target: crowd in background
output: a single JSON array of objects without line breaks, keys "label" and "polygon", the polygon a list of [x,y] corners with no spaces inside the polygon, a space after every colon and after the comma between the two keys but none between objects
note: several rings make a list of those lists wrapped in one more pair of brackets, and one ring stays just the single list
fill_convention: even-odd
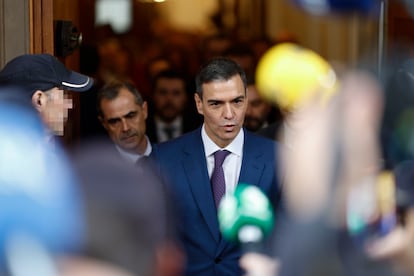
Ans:
[{"label": "crowd in background", "polygon": [[[153,114],[153,108],[154,82],[156,75],[162,71],[169,70],[179,73],[186,83],[187,103],[185,109],[190,116],[197,116],[193,100],[195,76],[200,67],[213,57],[224,56],[229,57],[237,61],[246,72],[249,84],[254,85],[255,79],[255,68],[263,53],[271,47],[282,42],[295,42],[294,36],[282,35],[273,39],[263,37],[246,40],[238,38],[233,35],[221,33],[199,36],[171,31],[146,39],[140,39],[131,35],[119,35],[113,32],[109,25],[97,27],[95,44],[82,45],[80,49],[80,71],[95,78],[95,86],[96,90],[105,83],[114,79],[127,80],[136,86],[145,100],[149,102],[150,110],[149,115]],[[95,110],[91,107],[95,102],[95,92],[88,95],[82,95],[80,128],[82,138],[104,133],[95,117]],[[277,106],[272,106],[265,119],[266,125],[276,121],[280,122],[283,116]]]}]

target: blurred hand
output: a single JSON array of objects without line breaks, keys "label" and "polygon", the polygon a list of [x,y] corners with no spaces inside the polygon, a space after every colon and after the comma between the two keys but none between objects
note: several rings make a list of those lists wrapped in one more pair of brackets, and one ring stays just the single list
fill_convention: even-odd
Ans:
[{"label": "blurred hand", "polygon": [[400,256],[406,252],[412,245],[410,241],[409,234],[402,226],[398,226],[385,236],[381,238],[369,242],[366,247],[366,251],[369,256],[374,259],[396,258]]},{"label": "blurred hand", "polygon": [[241,257],[240,261],[240,265],[246,272],[245,276],[276,276],[278,271],[279,265],[279,261],[263,254],[255,253],[246,253]]},{"label": "blurred hand", "polygon": [[398,226],[385,236],[371,241],[366,246],[366,251],[369,257],[376,260],[389,260],[395,263],[400,268],[410,275],[414,275],[414,209],[410,209],[406,215],[406,224],[403,226]]}]

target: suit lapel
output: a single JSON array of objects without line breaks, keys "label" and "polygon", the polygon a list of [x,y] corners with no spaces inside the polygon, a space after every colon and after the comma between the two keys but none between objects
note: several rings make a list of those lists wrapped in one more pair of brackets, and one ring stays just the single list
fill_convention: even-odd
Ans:
[{"label": "suit lapel", "polygon": [[209,177],[208,176],[206,160],[200,131],[196,131],[193,136],[193,141],[189,142],[184,150],[185,156],[183,164],[187,178],[187,182],[188,182],[196,204],[199,208],[202,215],[212,235],[218,243],[220,236],[217,215],[213,197],[211,190]]},{"label": "suit lapel", "polygon": [[[262,152],[257,150],[257,148],[254,143],[254,138],[252,142],[252,137],[246,130],[245,134],[245,138],[243,150],[243,157],[240,175],[239,179],[239,183],[243,183],[255,185],[260,186],[260,180],[265,164],[263,157],[264,156]],[[256,150],[248,150],[248,149],[256,148]]]}]

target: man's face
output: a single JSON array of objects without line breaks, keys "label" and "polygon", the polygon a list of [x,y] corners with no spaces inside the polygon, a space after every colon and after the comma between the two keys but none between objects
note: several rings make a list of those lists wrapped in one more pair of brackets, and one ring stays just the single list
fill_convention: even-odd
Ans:
[{"label": "man's face", "polygon": [[248,103],[244,124],[247,129],[252,131],[256,131],[260,129],[266,121],[270,111],[271,111],[271,105],[262,98],[260,96],[255,85],[249,85],[247,89]]},{"label": "man's face", "polygon": [[42,98],[42,101],[45,100],[45,103],[39,110],[43,119],[50,129],[57,135],[64,135],[64,125],[68,118],[68,110],[73,107],[72,100],[68,94],[67,94],[61,89],[55,87],[45,92],[44,91],[45,97]]},{"label": "man's face", "polygon": [[153,98],[155,110],[156,114],[164,121],[168,123],[173,121],[177,116],[181,115],[187,103],[187,96],[185,88],[185,84],[183,80],[176,78],[159,78],[155,86]]},{"label": "man's face", "polygon": [[203,84],[203,97],[201,100],[197,93],[195,99],[198,112],[204,116],[204,122],[207,135],[220,147],[224,147],[231,143],[237,135],[242,127],[247,106],[247,100],[245,92],[245,88],[242,79],[238,74],[226,81],[215,81]]},{"label": "man's face", "polygon": [[146,128],[145,121],[147,117],[147,105],[145,101],[142,106],[136,103],[134,95],[125,88],[121,88],[117,97],[111,100],[103,99],[100,104],[103,116],[99,118],[103,126],[107,131],[113,142],[123,149],[127,151],[143,154],[147,145],[147,141],[145,136]]}]

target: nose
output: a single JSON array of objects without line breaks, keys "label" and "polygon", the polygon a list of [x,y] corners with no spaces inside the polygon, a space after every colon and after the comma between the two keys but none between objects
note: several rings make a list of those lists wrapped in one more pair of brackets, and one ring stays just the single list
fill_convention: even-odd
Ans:
[{"label": "nose", "polygon": [[226,104],[224,107],[224,112],[223,110],[224,114],[223,113],[224,117],[224,118],[228,119],[232,119],[234,117],[234,113],[230,104]]},{"label": "nose", "polygon": [[125,132],[129,130],[129,125],[126,119],[122,118],[121,120],[121,124],[122,130],[123,131]]}]

